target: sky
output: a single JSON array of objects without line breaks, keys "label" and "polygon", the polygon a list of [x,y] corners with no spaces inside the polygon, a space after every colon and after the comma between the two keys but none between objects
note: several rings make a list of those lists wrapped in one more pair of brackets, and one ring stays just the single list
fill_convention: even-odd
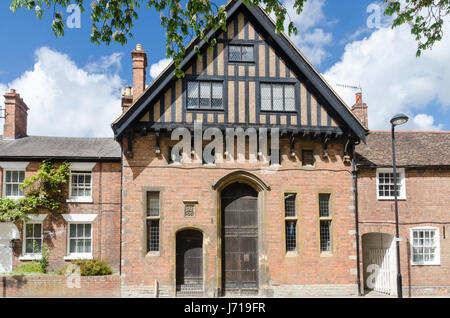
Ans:
[{"label": "sky", "polygon": [[[148,54],[148,84],[161,72],[170,61],[165,55],[165,32],[160,24],[159,14],[151,9],[142,8],[133,30],[134,36],[126,45],[115,44],[99,46],[90,42],[91,25],[88,11],[81,13],[80,28],[67,28],[64,37],[56,38],[50,28],[52,11],[45,12],[42,20],[38,20],[32,12],[22,9],[13,14],[9,9],[10,0],[2,0],[0,6],[0,37],[3,43],[0,50],[0,90],[2,94],[14,87],[29,107],[28,135],[96,137],[112,137],[111,123],[121,114],[120,100],[122,87],[132,83],[131,53],[137,43],[141,43]],[[349,106],[354,104],[356,91],[339,85],[361,86],[364,101],[369,107],[369,128],[375,130],[389,129],[389,119],[400,111],[410,116],[410,121],[399,129],[412,130],[450,130],[450,21],[444,24],[444,39],[417,59],[416,54],[417,45],[407,25],[394,29],[390,27],[390,18],[382,16],[381,0],[308,0],[302,13],[299,17],[292,8],[293,0],[282,0],[288,10],[289,18],[298,26],[299,34],[290,38]],[[71,14],[63,12],[65,20]],[[0,118],[0,132],[4,121]],[[218,0],[218,5],[227,0]]]}]

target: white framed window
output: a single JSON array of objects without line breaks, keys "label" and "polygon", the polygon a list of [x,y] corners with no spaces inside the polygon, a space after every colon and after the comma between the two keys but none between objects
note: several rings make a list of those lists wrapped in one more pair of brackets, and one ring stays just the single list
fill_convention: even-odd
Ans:
[{"label": "white framed window", "polygon": [[43,222],[47,215],[48,214],[41,214],[37,215],[31,215],[27,221],[23,222],[23,234],[22,255],[18,260],[27,260],[40,259],[42,255],[43,231]]},{"label": "white framed window", "polygon": [[98,214],[62,214],[63,218],[67,221],[67,254],[64,258],[65,260],[82,259],[92,259],[93,257],[92,251],[93,245],[93,222],[97,215]]},{"label": "white framed window", "polygon": [[411,255],[411,265],[440,265],[440,235],[438,227],[428,227],[418,227],[410,229]]},{"label": "white framed window", "polygon": [[5,198],[15,199],[20,198],[24,196],[24,190],[21,189],[21,185],[23,184],[25,177],[25,170],[29,163],[30,162],[0,162],[0,166],[3,170],[3,181],[2,196]]},{"label": "white framed window", "polygon": [[406,191],[405,172],[405,168],[397,168],[397,185],[394,184],[394,176],[392,168],[378,168],[376,172],[377,198],[379,200],[394,200],[395,191],[397,191],[397,195],[398,199],[402,200],[406,200]]},{"label": "white framed window", "polygon": [[291,83],[261,83],[260,87],[261,101],[261,111],[288,112],[292,112],[296,111],[295,102],[295,84]]},{"label": "white framed window", "polygon": [[95,164],[96,163],[72,163],[71,165],[69,190],[70,192],[68,202],[92,202],[92,170]]}]

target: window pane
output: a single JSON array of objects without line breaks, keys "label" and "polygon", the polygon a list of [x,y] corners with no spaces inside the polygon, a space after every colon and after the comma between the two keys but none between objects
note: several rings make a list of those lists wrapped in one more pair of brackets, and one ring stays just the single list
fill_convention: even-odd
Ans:
[{"label": "window pane", "polygon": [[286,224],[286,251],[295,251],[296,249],[296,221],[287,221]]},{"label": "window pane", "polygon": [[41,224],[36,224],[32,225],[34,226],[34,232],[33,234],[35,238],[40,238],[41,236]]},{"label": "window pane", "polygon": [[203,108],[210,108],[211,96],[211,83],[209,82],[200,82],[200,107]]},{"label": "window pane", "polygon": [[85,245],[84,252],[87,253],[91,253],[91,241],[90,239],[86,239],[85,241]]},{"label": "window pane", "polygon": [[242,61],[254,61],[253,52],[253,46],[242,46]]},{"label": "window pane", "polygon": [[261,109],[264,110],[271,110],[271,85],[267,84],[261,84]]},{"label": "window pane", "polygon": [[12,191],[12,185],[10,184],[6,184],[5,191],[5,195],[8,196],[13,196]]},{"label": "window pane", "polygon": [[5,180],[7,182],[11,182],[12,180],[12,171],[6,171]]},{"label": "window pane", "polygon": [[222,83],[214,82],[212,84],[212,103],[211,101],[212,108],[223,108],[222,104],[223,92],[223,85]]},{"label": "window pane", "polygon": [[327,251],[327,252],[331,252],[331,221],[320,221],[320,247],[322,252]]},{"label": "window pane", "polygon": [[283,104],[283,85],[279,84],[273,84],[273,110],[276,111],[281,111],[284,109]]},{"label": "window pane", "polygon": [[148,208],[147,206],[148,211],[147,212],[148,214],[146,215],[155,217],[159,216],[159,204],[160,206],[159,199],[159,192],[148,192],[147,197],[147,202]]},{"label": "window pane", "polygon": [[83,237],[84,235],[83,230],[84,232],[84,228],[82,224],[78,224],[76,225],[77,227],[77,234],[76,232],[77,237]]},{"label": "window pane", "polygon": [[288,217],[295,217],[296,215],[296,194],[285,194],[285,216]]},{"label": "window pane", "polygon": [[329,207],[330,199],[330,194],[319,194],[319,207],[320,217],[330,217],[330,205]]},{"label": "window pane", "polygon": [[25,171],[19,171],[19,182],[22,183],[23,183],[23,182],[25,178]]},{"label": "window pane", "polygon": [[69,252],[72,253],[76,253],[76,241],[75,239],[71,239],[70,242]]},{"label": "window pane", "polygon": [[241,50],[240,46],[236,46],[230,45],[229,48],[229,60],[234,61],[240,61],[241,59]]},{"label": "window pane", "polygon": [[91,236],[91,224],[85,224],[85,234],[84,234],[86,238],[90,238]]},{"label": "window pane", "polygon": [[148,250],[151,251],[159,251],[159,220],[148,220],[147,224],[148,228]]},{"label": "window pane", "polygon": [[26,247],[25,252],[28,253],[33,253],[33,239],[27,239],[26,242]]},{"label": "window pane", "polygon": [[18,183],[19,181],[19,176],[18,171],[13,171],[12,174],[12,182],[14,182]]},{"label": "window pane", "polygon": [[285,110],[288,111],[295,111],[295,86],[293,85],[285,85]]},{"label": "window pane", "polygon": [[198,107],[199,103],[198,97],[199,91],[199,87],[198,82],[188,82],[188,93],[187,106],[193,108]]}]

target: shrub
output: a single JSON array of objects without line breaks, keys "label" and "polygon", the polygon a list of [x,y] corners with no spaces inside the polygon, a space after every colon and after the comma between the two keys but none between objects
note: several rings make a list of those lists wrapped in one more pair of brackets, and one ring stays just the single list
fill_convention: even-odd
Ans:
[{"label": "shrub", "polygon": [[43,273],[47,273],[47,269],[49,261],[48,259],[49,257],[49,249],[47,245],[47,244],[44,243],[42,246],[42,256],[40,260],[38,262],[41,268],[41,272]]},{"label": "shrub", "polygon": [[[79,266],[81,276],[94,276],[111,275],[112,271],[109,265],[106,261],[102,260],[75,260],[70,263]],[[66,274],[69,264],[60,269],[57,273],[62,275]],[[73,270],[72,268],[72,272],[74,272]]]},{"label": "shrub", "polygon": [[35,261],[30,261],[32,262],[28,262],[20,264],[12,273],[13,274],[19,274],[40,273],[44,273],[42,270],[41,264],[39,262]]}]

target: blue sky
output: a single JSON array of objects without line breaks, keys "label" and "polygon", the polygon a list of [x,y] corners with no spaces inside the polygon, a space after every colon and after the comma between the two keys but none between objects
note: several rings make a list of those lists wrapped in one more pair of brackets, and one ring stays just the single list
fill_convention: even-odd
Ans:
[{"label": "blue sky", "polygon": [[[133,31],[135,37],[124,46],[116,44],[98,46],[90,42],[91,25],[88,12],[82,13],[81,28],[67,29],[64,38],[56,38],[50,29],[51,12],[45,12],[42,21],[35,18],[34,13],[22,9],[13,14],[9,9],[10,0],[0,3],[0,33],[3,43],[0,53],[0,89],[4,91],[12,87],[16,88],[30,108],[29,133],[35,135],[98,136],[111,136],[110,124],[120,112],[120,88],[131,83],[131,51],[137,43],[142,43],[148,54],[149,66],[154,65],[151,74],[156,74],[165,63],[156,64],[165,58],[165,38],[158,13],[145,8],[141,9]],[[374,129],[387,129],[389,118],[397,112],[406,112],[412,119],[405,129],[420,130],[448,130],[450,126],[450,94],[446,88],[450,80],[450,68],[444,64],[450,57],[447,35],[442,43],[419,59],[415,58],[415,43],[407,28],[391,30],[384,18],[377,28],[368,28],[367,20],[374,11],[366,12],[369,5],[380,1],[356,0],[308,0],[304,13],[299,17],[290,12],[292,18],[299,28],[299,36],[293,37],[293,41],[350,106],[354,102],[354,91],[337,87],[336,83],[362,85],[364,98],[369,107],[369,126]],[[84,124],[74,121],[75,117],[83,119]],[[291,0],[285,0],[288,9]]]}]

